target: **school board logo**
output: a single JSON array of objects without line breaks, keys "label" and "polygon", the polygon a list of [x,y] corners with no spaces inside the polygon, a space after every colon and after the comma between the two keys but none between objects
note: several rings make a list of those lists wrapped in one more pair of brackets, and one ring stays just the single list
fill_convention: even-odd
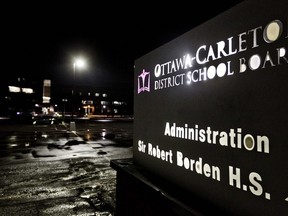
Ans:
[{"label": "school board logo", "polygon": [[138,77],[138,94],[145,91],[150,92],[150,72],[145,71],[145,70],[144,68],[142,72]]}]

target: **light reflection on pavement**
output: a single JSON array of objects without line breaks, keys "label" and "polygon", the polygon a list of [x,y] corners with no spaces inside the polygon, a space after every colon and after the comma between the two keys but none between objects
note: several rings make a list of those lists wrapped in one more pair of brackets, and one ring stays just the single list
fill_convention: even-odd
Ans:
[{"label": "light reflection on pavement", "polygon": [[0,125],[0,216],[13,215],[13,216],[38,215],[98,215],[109,216],[113,215],[115,207],[115,185],[116,173],[110,166],[110,159],[128,158],[132,156],[132,148],[133,126],[133,122],[110,122],[104,123],[82,122],[76,124],[76,133],[71,132],[66,125]]}]

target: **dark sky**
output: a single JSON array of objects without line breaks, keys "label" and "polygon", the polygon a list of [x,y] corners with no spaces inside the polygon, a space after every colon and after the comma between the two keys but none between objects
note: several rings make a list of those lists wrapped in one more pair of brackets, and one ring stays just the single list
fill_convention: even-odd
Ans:
[{"label": "dark sky", "polygon": [[106,5],[91,1],[91,3],[67,1],[67,4],[61,3],[44,3],[27,5],[26,1],[23,5],[15,4],[2,9],[7,10],[1,26],[2,38],[1,42],[5,59],[2,65],[6,77],[22,74],[28,77],[35,77],[52,79],[52,85],[70,85],[73,81],[73,57],[82,56],[86,59],[88,67],[84,70],[76,70],[76,78],[78,85],[97,86],[133,86],[133,69],[134,61],[140,57],[166,43],[230,8],[240,2],[240,0],[222,0],[213,3],[192,1],[183,3],[176,1],[164,5],[135,2],[131,5],[116,4],[109,1]]}]

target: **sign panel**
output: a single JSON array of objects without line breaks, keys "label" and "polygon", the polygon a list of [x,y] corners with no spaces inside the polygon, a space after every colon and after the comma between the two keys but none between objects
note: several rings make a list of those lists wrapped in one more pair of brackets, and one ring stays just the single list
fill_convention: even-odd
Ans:
[{"label": "sign panel", "polygon": [[135,65],[134,120],[134,134],[133,157],[136,164],[184,191],[183,197],[188,200],[190,195],[197,196],[234,215],[288,215],[288,67],[288,4],[286,0],[270,1],[256,1],[252,0],[243,2],[233,8],[136,60]]}]

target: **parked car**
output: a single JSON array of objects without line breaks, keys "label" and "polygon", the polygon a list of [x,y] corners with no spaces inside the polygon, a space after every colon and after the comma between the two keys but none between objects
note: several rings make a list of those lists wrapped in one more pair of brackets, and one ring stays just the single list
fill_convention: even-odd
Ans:
[{"label": "parked car", "polygon": [[33,124],[36,125],[51,125],[60,123],[60,122],[59,118],[52,116],[36,116],[38,117],[34,117]]}]

